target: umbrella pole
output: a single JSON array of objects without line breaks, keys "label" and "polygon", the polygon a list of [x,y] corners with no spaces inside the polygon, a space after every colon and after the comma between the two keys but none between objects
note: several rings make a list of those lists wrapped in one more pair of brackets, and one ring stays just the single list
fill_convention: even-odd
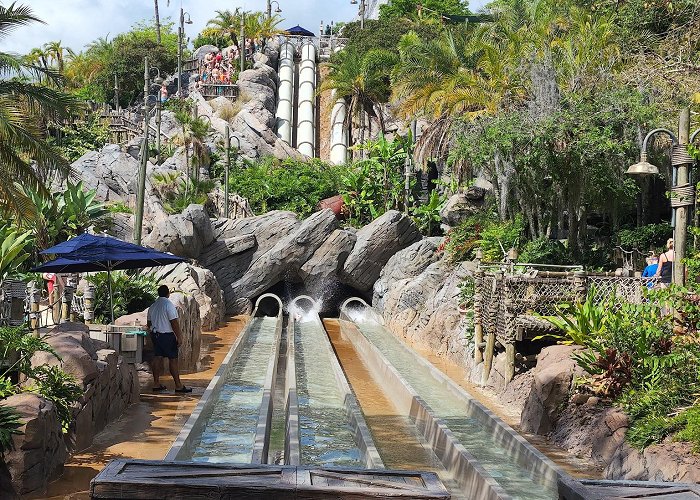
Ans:
[{"label": "umbrella pole", "polygon": [[107,270],[108,274],[108,285],[110,301],[110,303],[111,323],[114,324],[114,316],[113,299],[113,295],[111,279],[111,269],[109,266]]}]

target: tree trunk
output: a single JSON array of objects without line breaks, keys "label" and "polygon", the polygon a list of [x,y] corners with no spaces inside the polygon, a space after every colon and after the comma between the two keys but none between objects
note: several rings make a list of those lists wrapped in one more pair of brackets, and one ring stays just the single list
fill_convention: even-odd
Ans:
[{"label": "tree trunk", "polygon": [[156,30],[157,42],[160,46],[161,42],[161,28],[159,15],[159,11],[158,0],[154,0],[155,14],[155,24]]}]

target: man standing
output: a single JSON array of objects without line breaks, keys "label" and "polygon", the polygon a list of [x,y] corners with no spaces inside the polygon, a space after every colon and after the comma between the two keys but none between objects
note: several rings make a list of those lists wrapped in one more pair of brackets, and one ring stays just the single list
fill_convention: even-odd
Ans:
[{"label": "man standing", "polygon": [[178,320],[178,314],[174,305],[168,298],[170,293],[167,285],[161,285],[158,289],[158,298],[148,310],[147,319],[147,327],[152,339],[154,347],[154,357],[152,365],[154,383],[153,392],[161,392],[167,389],[159,380],[162,369],[162,358],[168,358],[170,373],[175,383],[175,392],[182,393],[188,393],[193,390],[185,386],[180,382],[178,360],[178,348],[181,343],[182,336]]}]

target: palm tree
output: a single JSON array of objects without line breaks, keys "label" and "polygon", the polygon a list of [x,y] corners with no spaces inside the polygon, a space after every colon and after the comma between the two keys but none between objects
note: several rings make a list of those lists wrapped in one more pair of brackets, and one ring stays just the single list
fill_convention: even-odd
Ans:
[{"label": "palm tree", "polygon": [[237,35],[236,34],[240,28],[240,18],[237,11],[232,13],[229,9],[225,10],[216,10],[216,16],[207,22],[207,27],[209,27],[216,36],[222,37],[226,37],[236,43],[237,39]]},{"label": "palm tree", "polygon": [[157,42],[160,46],[161,42],[161,31],[160,18],[159,11],[158,0],[154,0],[155,18],[155,24],[156,30]]},{"label": "palm tree", "polygon": [[55,69],[62,75],[64,71],[65,67],[66,56],[72,56],[76,54],[69,48],[62,46],[61,41],[53,41],[45,44],[44,46],[44,50],[47,55],[50,62],[55,65]]},{"label": "palm tree", "polygon": [[394,65],[398,60],[396,55],[386,51],[375,49],[362,55],[355,51],[346,51],[342,53],[336,62],[328,63],[330,72],[320,87],[319,92],[335,90],[337,98],[345,98],[348,102],[348,112],[346,116],[346,127],[349,131],[353,117],[360,117],[360,143],[365,142],[365,114],[379,121],[381,133],[385,133],[384,119],[381,107],[387,102],[390,95],[390,74]]},{"label": "palm tree", "polygon": [[[41,125],[44,120],[66,118],[79,107],[78,101],[72,97],[51,87],[28,82],[20,76],[28,74],[36,79],[41,76],[51,83],[60,84],[62,78],[54,71],[29,64],[17,55],[0,52],[0,214],[26,219],[32,216],[31,202],[19,187],[19,185],[46,193],[46,188],[39,172],[57,172],[65,176],[70,172],[70,166],[57,149],[47,144],[45,128]],[[0,37],[6,37],[16,28],[35,22],[43,22],[34,16],[30,7],[12,3],[8,7],[0,6]]]},{"label": "palm tree", "polygon": [[414,33],[406,34],[399,43],[400,61],[393,76],[393,98],[399,115],[408,118],[422,116],[430,121],[430,125],[424,130],[416,147],[416,159],[423,164],[431,157],[444,156],[449,148],[451,130],[457,121],[465,118],[472,120],[482,115],[495,113],[504,102],[522,97],[524,90],[519,73],[513,69],[520,63],[516,53],[520,44],[517,34],[511,33],[502,40],[488,37],[484,31],[465,27],[443,32],[438,39],[424,40]]}]

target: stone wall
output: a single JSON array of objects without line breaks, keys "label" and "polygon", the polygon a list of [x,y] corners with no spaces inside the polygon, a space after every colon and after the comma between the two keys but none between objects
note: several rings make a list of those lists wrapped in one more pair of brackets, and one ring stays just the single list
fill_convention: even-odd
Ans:
[{"label": "stone wall", "polygon": [[61,427],[54,404],[34,394],[26,393],[12,396],[1,401],[1,405],[15,407],[24,423],[19,429],[23,434],[13,436],[14,450],[7,452],[4,456],[4,461],[10,473],[13,491],[1,491],[0,498],[5,499],[18,498],[19,495],[44,493],[50,479],[58,477],[62,471],[64,463],[68,456],[68,451],[61,431]]},{"label": "stone wall", "polygon": [[106,349],[103,343],[90,339],[84,324],[67,323],[55,328],[43,338],[51,345],[61,359],[44,352],[35,354],[31,362],[35,365],[60,366],[66,372],[74,376],[84,390],[83,396],[73,407],[73,419],[66,435],[62,434],[61,425],[53,404],[34,394],[23,393],[3,400],[2,404],[17,408],[23,419],[22,435],[14,436],[15,449],[5,455],[5,462],[10,474],[15,492],[22,495],[31,493],[35,495],[44,492],[49,482],[59,475],[68,456],[68,450],[79,451],[90,446],[95,435],[122,414],[128,406],[139,400],[139,384],[134,366],[123,362],[114,350]]},{"label": "stone wall", "polygon": [[67,444],[72,451],[79,451],[90,446],[95,435],[109,423],[117,419],[129,405],[139,400],[139,384],[134,366],[123,361],[114,350],[106,348],[104,343],[90,339],[86,325],[76,323],[66,323],[52,329],[44,338],[55,350],[61,360],[48,353],[37,353],[32,359],[33,364],[40,364],[61,366],[64,371],[74,376],[84,390],[83,396],[74,409],[73,421],[66,436]]}]

